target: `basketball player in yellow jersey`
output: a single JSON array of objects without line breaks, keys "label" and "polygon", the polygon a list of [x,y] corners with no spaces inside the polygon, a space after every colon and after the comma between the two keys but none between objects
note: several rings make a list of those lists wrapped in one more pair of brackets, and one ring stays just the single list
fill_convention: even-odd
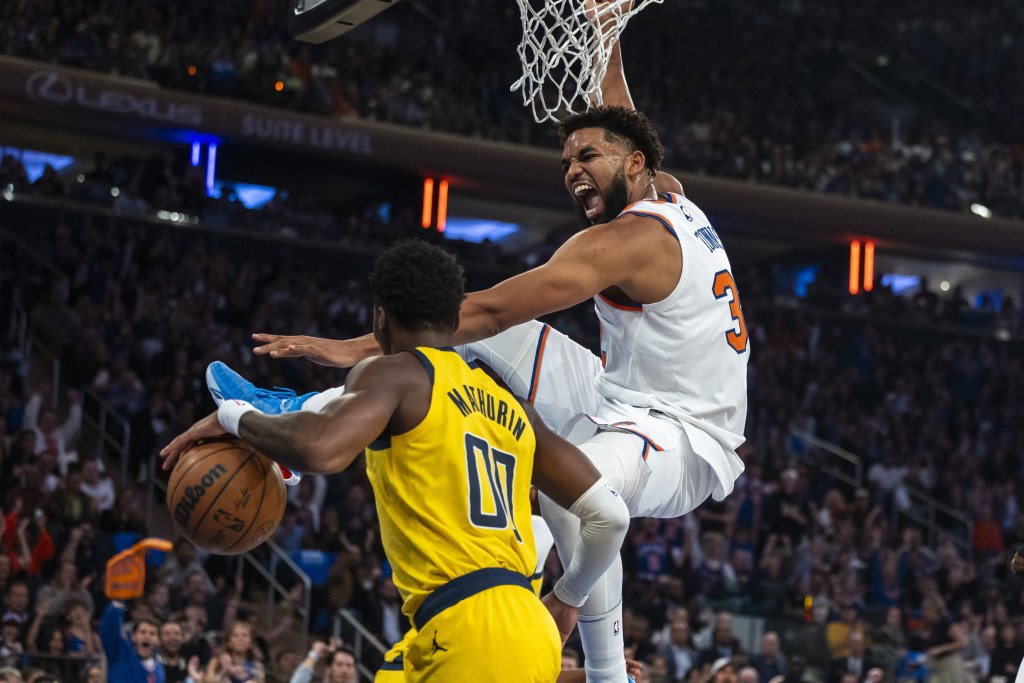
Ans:
[{"label": "basketball player in yellow jersey", "polygon": [[[321,410],[266,416],[244,401],[230,400],[163,449],[167,469],[191,442],[228,433],[237,435],[285,466],[306,473],[331,474],[345,469],[365,447],[381,528],[382,541],[403,599],[403,608],[417,632],[406,649],[403,672],[406,681],[554,682],[560,667],[560,645],[572,630],[591,587],[616,558],[630,518],[626,506],[580,451],[553,434],[532,411],[495,383],[482,369],[467,364],[450,347],[464,296],[462,270],[451,255],[426,243],[411,241],[397,244],[379,256],[370,280],[375,299],[374,333],[385,355],[358,364],[349,375],[344,395]],[[529,579],[536,565],[529,496],[530,482],[581,520],[579,542],[564,575],[542,603],[532,592]]]}]

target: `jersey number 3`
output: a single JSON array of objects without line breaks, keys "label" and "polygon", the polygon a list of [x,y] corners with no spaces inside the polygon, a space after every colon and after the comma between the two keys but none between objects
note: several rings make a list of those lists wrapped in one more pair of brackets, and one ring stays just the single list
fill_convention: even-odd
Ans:
[{"label": "jersey number 3", "polygon": [[725,335],[728,344],[737,354],[746,352],[748,340],[748,333],[741,308],[734,278],[728,270],[723,270],[716,273],[713,285],[713,293],[716,299],[728,298],[729,311],[736,324],[736,329],[726,330]]},{"label": "jersey number 3", "polygon": [[492,448],[486,440],[472,434],[466,433],[465,438],[469,492],[469,506],[470,520],[474,526],[481,528],[505,530],[511,525],[517,540],[523,542],[515,523],[513,504],[516,459],[514,455]]}]

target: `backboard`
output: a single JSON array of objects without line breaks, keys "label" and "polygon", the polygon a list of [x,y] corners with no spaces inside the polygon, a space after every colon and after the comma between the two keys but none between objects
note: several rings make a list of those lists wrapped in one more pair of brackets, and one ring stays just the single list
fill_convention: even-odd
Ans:
[{"label": "backboard", "polygon": [[322,43],[345,33],[399,2],[399,0],[290,0],[288,27],[292,37],[309,43]]}]

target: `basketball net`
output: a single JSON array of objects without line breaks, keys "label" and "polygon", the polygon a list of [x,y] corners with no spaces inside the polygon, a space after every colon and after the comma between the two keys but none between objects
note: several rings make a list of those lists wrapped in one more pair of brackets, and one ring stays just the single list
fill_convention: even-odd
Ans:
[{"label": "basketball net", "polygon": [[612,51],[628,21],[648,5],[662,0],[517,0],[522,20],[522,37],[518,50],[523,68],[523,76],[512,85],[511,90],[521,90],[524,104],[532,110],[535,120],[539,123],[549,120],[557,122],[566,115],[577,113],[602,104],[601,84],[607,70]]}]

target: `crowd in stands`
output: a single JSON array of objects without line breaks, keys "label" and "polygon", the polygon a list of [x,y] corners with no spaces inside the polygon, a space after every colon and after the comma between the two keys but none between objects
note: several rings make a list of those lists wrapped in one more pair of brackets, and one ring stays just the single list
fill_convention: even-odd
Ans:
[{"label": "crowd in stands", "polygon": [[[626,583],[623,630],[632,656],[647,663],[646,681],[858,683],[900,679],[963,680],[1013,675],[1024,654],[1024,584],[1008,576],[1006,550],[1024,537],[1024,514],[1018,503],[1024,436],[1024,354],[1013,344],[826,316],[802,309],[760,307],[755,295],[745,309],[752,347],[746,472],[729,498],[676,520],[634,520],[624,551]],[[28,240],[63,276],[33,270],[14,249],[2,254],[6,285],[21,284],[32,331],[63,360],[63,388],[55,406],[53,387],[32,378],[14,349],[6,349],[0,372],[0,501],[4,519],[0,558],[0,594],[4,599],[0,665],[21,669],[26,680],[89,680],[117,640],[103,632],[117,617],[136,638],[124,647],[156,655],[181,677],[217,682],[227,670],[237,680],[303,681],[326,663],[340,671],[325,680],[344,681],[356,656],[325,644],[337,609],[348,608],[382,641],[393,644],[406,626],[377,535],[373,498],[361,461],[340,476],[303,478],[274,538],[288,552],[317,551],[331,563],[315,589],[308,625],[319,644],[300,641],[300,586],[266,618],[259,577],[181,541],[152,573],[146,595],[115,615],[103,593],[105,561],[125,543],[147,533],[148,512],[135,482],[153,475],[157,449],[213,407],[204,384],[205,365],[222,359],[261,385],[320,390],[343,382],[343,373],[303,361],[253,361],[249,332],[263,330],[345,337],[366,331],[371,310],[362,272],[351,270],[343,282],[299,254],[267,261],[242,259],[218,237],[133,225],[130,220],[76,222],[67,215],[59,226],[40,219]],[[120,480],[118,464],[82,448],[82,393],[87,391],[115,406],[132,424],[128,480]],[[864,457],[862,477],[851,486],[832,471],[837,461],[789,432],[795,426]],[[967,525],[947,519],[938,533],[919,522],[927,516],[917,492],[929,493],[969,517]],[[593,345],[593,321],[576,311],[553,321]],[[579,643],[571,640],[564,666],[579,662]],[[546,566],[548,584],[561,571],[553,555]]]},{"label": "crowd in stands", "polygon": [[[651,7],[635,18],[625,34],[626,66],[637,103],[661,128],[669,167],[824,192],[962,211],[980,203],[998,216],[1022,217],[1024,150],[1020,123],[1024,18],[1014,0],[997,0],[984,13],[950,0],[892,5],[877,0],[820,4],[791,1],[770,8],[748,0],[725,4],[688,0]],[[134,4],[121,0],[103,2],[19,0],[6,10],[0,29],[0,53],[59,63],[154,81],[168,87],[242,99],[334,117],[352,116],[531,144],[554,144],[551,127],[535,125],[510,86],[521,75],[516,50],[520,22],[513,4],[438,0],[429,7],[405,2],[341,39],[314,47],[288,38],[284,12],[264,2]]]}]

